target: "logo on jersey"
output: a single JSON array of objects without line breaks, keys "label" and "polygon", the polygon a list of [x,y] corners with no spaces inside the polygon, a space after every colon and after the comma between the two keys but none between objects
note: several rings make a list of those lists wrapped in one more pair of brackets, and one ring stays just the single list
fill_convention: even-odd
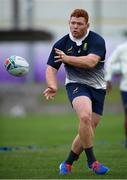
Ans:
[{"label": "logo on jersey", "polygon": [[84,51],[86,51],[88,46],[88,44],[86,43],[84,43],[83,48]]},{"label": "logo on jersey", "polygon": [[73,90],[73,94],[76,94],[77,93],[79,88],[77,87]]},{"label": "logo on jersey", "polygon": [[72,53],[73,46],[71,46],[68,50],[67,48],[67,53]]},{"label": "logo on jersey", "polygon": [[79,49],[78,52],[79,54],[81,51],[81,49]]}]

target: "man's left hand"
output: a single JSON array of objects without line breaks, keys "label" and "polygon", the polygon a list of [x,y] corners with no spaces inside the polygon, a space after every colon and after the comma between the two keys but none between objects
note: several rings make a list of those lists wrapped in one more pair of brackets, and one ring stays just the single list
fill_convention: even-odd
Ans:
[{"label": "man's left hand", "polygon": [[66,60],[66,56],[67,56],[62,50],[55,48],[55,51],[57,55],[55,57],[56,61],[55,59],[55,62],[65,62]]}]

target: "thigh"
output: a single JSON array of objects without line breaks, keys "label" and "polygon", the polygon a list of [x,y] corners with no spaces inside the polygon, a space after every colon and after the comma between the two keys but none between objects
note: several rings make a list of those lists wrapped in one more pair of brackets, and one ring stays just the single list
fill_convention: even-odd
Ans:
[{"label": "thigh", "polygon": [[91,98],[90,92],[87,86],[85,85],[84,85],[77,83],[70,83],[66,85],[66,89],[67,91],[68,97],[72,105],[72,101],[76,98],[80,96],[86,96],[90,98]]},{"label": "thigh", "polygon": [[75,98],[74,98],[72,102],[73,107],[77,114],[79,118],[84,117],[82,116],[87,115],[92,116],[92,103],[90,98],[86,96],[79,96]]}]

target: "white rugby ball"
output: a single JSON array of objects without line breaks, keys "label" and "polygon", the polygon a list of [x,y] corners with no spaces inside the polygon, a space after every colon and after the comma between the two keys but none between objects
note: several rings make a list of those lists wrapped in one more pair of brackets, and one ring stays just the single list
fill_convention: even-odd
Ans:
[{"label": "white rugby ball", "polygon": [[19,77],[25,76],[29,71],[29,64],[25,58],[18,56],[13,55],[13,56],[8,57],[10,58],[5,59],[4,64],[4,65],[6,69],[11,75]]}]

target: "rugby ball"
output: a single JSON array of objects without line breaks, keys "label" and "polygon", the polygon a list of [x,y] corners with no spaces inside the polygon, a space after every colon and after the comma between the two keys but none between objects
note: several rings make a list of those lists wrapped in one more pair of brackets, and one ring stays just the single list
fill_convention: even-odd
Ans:
[{"label": "rugby ball", "polygon": [[29,64],[25,58],[18,56],[13,55],[9,57],[10,58],[5,59],[4,63],[5,69],[6,67],[7,72],[14,76],[21,77],[26,75],[29,71]]}]

